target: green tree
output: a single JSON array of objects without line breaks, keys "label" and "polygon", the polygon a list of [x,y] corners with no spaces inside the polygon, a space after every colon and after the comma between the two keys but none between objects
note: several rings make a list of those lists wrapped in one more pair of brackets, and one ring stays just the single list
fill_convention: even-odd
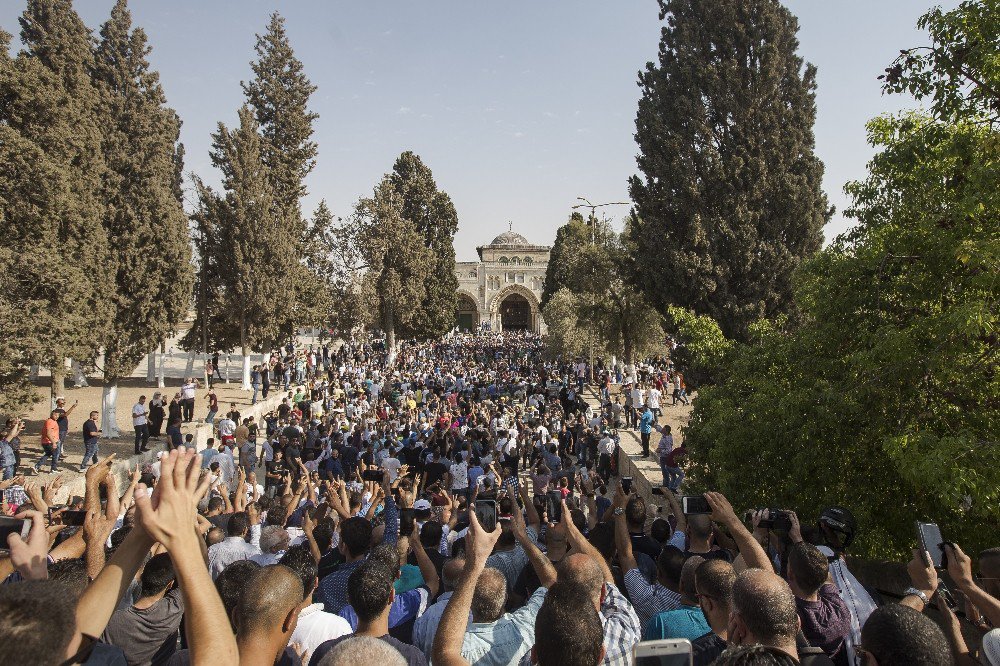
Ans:
[{"label": "green tree", "polygon": [[28,362],[51,368],[53,391],[62,392],[66,357],[87,361],[95,357],[111,317],[108,298],[113,283],[106,269],[109,258],[108,241],[102,222],[105,211],[100,195],[104,170],[98,114],[100,93],[90,78],[94,63],[92,36],[68,0],[30,0],[20,19],[22,49],[13,59],[8,56],[10,35],[0,36],[0,127],[4,169],[0,170],[0,196],[5,200],[2,209],[3,237],[17,263],[9,297],[21,325],[16,330],[28,336],[17,343],[27,350]]},{"label": "green tree", "polygon": [[398,191],[391,175],[387,174],[374,190],[372,197],[360,199],[355,210],[355,218],[347,233],[351,234],[351,244],[359,260],[358,269],[364,271],[362,307],[371,313],[371,323],[384,331],[390,358],[395,359],[397,331],[404,327],[413,327],[412,320],[423,316],[418,305],[426,296],[425,279],[429,266],[435,259],[433,251],[425,245],[424,238],[414,222],[403,214],[405,201]]},{"label": "green tree", "polygon": [[202,194],[206,224],[205,232],[210,235],[206,243],[209,265],[219,278],[219,302],[207,312],[214,315],[207,324],[215,330],[210,336],[223,350],[239,346],[243,357],[243,389],[250,389],[250,353],[263,351],[280,339],[283,325],[289,318],[288,306],[295,301],[294,272],[274,269],[298,263],[297,245],[275,214],[272,183],[262,158],[263,142],[253,112],[245,105],[239,110],[239,126],[231,131],[221,123],[213,135],[212,162],[222,172],[225,197],[215,198],[210,191]]},{"label": "green tree", "polygon": [[418,308],[420,314],[399,323],[398,330],[403,337],[435,338],[442,335],[455,326],[456,299],[458,282],[455,272],[455,254],[453,242],[458,223],[457,213],[448,194],[438,189],[432,173],[419,156],[407,150],[397,158],[389,179],[402,201],[402,216],[416,228],[422,239],[422,245],[430,251],[431,260],[418,279],[422,281],[424,294]]},{"label": "green tree", "polygon": [[150,49],[143,29],[132,27],[132,19],[125,0],[116,1],[109,20],[102,26],[96,53],[94,76],[101,91],[104,162],[106,166],[102,195],[108,209],[103,221],[109,238],[114,238],[114,250],[105,269],[114,279],[114,287],[106,297],[112,309],[109,329],[104,339],[104,395],[102,420],[105,436],[117,436],[115,409],[119,379],[129,376],[144,355],[164,341],[175,326],[184,318],[190,303],[193,274],[186,216],[175,188],[180,120],[167,103],[157,73],[150,68],[147,58]]},{"label": "green tree", "polygon": [[[308,108],[309,99],[316,89],[305,74],[301,61],[296,58],[286,31],[284,18],[274,11],[271,16],[265,34],[256,36],[255,52],[258,59],[250,63],[254,76],[252,81],[241,83],[248,103],[253,110],[262,135],[261,153],[271,185],[276,217],[282,220],[298,245],[296,257],[313,256],[323,248],[309,247],[316,239],[312,225],[302,216],[300,200],[306,194],[305,179],[315,166],[318,147],[312,139],[314,122],[319,116]],[[306,259],[289,265],[286,269],[294,274],[295,296],[287,308],[290,315],[283,320],[281,328],[283,336],[292,336],[301,324],[321,324],[329,311],[330,302],[323,277],[310,269],[316,264]]]},{"label": "green tree", "polygon": [[556,238],[550,251],[549,261],[546,267],[545,282],[540,304],[543,309],[555,293],[569,284],[569,267],[571,258],[576,255],[583,246],[591,241],[592,224],[596,229],[596,219],[592,217],[585,221],[581,213],[574,211],[570,216],[567,223],[561,226],[557,230]]},{"label": "green tree", "polygon": [[774,317],[791,309],[792,271],[821,246],[823,226],[832,213],[820,186],[824,168],[814,152],[816,70],[797,55],[797,19],[777,0],[659,0],[662,29],[657,64],[649,63],[638,76],[642,92],[636,119],[637,162],[641,175],[630,179],[630,192],[640,220],[633,230],[637,251],[637,280],[653,303],[661,310],[671,303],[717,319],[728,337],[745,338],[749,325],[761,317]]}]

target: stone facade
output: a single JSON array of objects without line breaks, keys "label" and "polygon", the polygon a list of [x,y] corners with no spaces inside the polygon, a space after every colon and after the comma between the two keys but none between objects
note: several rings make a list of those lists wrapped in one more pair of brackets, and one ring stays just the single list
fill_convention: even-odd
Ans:
[{"label": "stone facade", "polygon": [[496,237],[490,244],[477,247],[480,262],[456,262],[456,271],[459,283],[458,295],[457,324],[460,330],[472,329],[485,324],[492,330],[516,329],[544,333],[545,327],[540,315],[539,307],[551,246],[532,245],[522,236],[510,230]]}]

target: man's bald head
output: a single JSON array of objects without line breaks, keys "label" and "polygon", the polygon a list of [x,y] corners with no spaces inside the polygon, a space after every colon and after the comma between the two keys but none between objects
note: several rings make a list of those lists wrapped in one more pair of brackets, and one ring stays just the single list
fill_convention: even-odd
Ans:
[{"label": "man's bald head", "polygon": [[605,581],[602,567],[589,555],[582,553],[575,553],[565,558],[560,565],[558,575],[558,580],[572,583],[577,585],[582,589],[594,600],[595,606],[599,608]]},{"label": "man's bald head", "polygon": [[795,597],[786,581],[773,573],[758,569],[750,569],[738,575],[733,586],[732,599],[732,613],[740,618],[751,636],[756,642],[775,647],[781,647],[794,643],[799,626]]},{"label": "man's bald head", "polygon": [[462,557],[456,557],[445,562],[442,568],[441,580],[445,591],[455,591],[465,565],[465,559]]},{"label": "man's bald head", "polygon": [[473,596],[471,607],[474,621],[478,623],[487,623],[496,621],[503,613],[506,600],[506,580],[500,571],[488,566],[479,576]]},{"label": "man's bald head", "polygon": [[280,564],[260,568],[253,572],[236,606],[233,616],[238,641],[256,632],[268,633],[279,629],[284,632],[290,633],[294,627],[289,628],[286,623],[289,614],[296,610],[302,602],[304,595],[303,584],[298,575],[290,568]]}]

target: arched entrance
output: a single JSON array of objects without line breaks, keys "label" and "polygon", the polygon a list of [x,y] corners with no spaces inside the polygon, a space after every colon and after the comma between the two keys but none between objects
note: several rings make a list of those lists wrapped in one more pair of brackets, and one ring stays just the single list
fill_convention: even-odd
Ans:
[{"label": "arched entrance", "polygon": [[500,313],[502,330],[532,330],[532,316],[530,304],[524,296],[516,292],[509,295],[501,301],[499,309]]},{"label": "arched entrance", "polygon": [[473,331],[479,326],[480,320],[478,308],[474,300],[467,294],[459,293],[457,298],[456,319],[456,325],[460,331]]}]

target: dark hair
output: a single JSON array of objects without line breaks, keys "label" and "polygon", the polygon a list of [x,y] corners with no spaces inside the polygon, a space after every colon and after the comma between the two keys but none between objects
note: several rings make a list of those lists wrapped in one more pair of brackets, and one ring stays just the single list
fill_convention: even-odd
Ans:
[{"label": "dark hair", "polygon": [[317,525],[313,531],[313,537],[318,547],[321,554],[325,554],[329,550],[333,540],[334,530],[332,523],[328,520],[324,520]]},{"label": "dark hair", "polygon": [[353,517],[344,521],[341,525],[341,543],[343,543],[350,556],[355,557],[360,556],[368,550],[371,539],[373,529],[370,521],[363,517]]},{"label": "dark hair", "polygon": [[65,660],[65,652],[74,635],[76,627],[75,603],[67,603],[65,586],[57,581],[28,581],[0,586],[0,663],[13,664],[59,664]]},{"label": "dark hair", "polygon": [[443,526],[438,521],[426,521],[420,531],[420,541],[424,548],[430,548],[437,550],[438,546],[440,545],[443,533]]},{"label": "dark hair", "polygon": [[311,597],[315,585],[318,572],[318,566],[309,549],[307,544],[300,544],[289,548],[278,562],[295,572],[302,582],[304,591],[304,599]]},{"label": "dark hair", "polygon": [[952,665],[952,654],[947,639],[936,623],[912,608],[898,604],[888,604],[875,610],[864,624],[861,639],[863,648],[875,657],[880,666],[901,666],[915,664],[923,666]]},{"label": "dark hair", "polygon": [[244,512],[236,512],[228,519],[227,526],[227,536],[243,536],[250,528],[250,520],[248,514]]},{"label": "dark hair", "polygon": [[73,603],[80,596],[90,583],[85,561],[81,558],[67,558],[48,565],[48,579],[63,584],[64,588],[64,594],[63,603],[70,603],[66,596],[73,595]]},{"label": "dark hair", "polygon": [[152,596],[165,590],[169,584],[175,581],[176,577],[172,561],[168,553],[161,553],[149,559],[144,568],[140,577],[141,590],[140,594],[145,597]]},{"label": "dark hair", "polygon": [[626,520],[629,525],[637,526],[645,524],[647,512],[645,499],[638,495],[636,495],[628,500],[625,509]]},{"label": "dark hair", "polygon": [[262,567],[251,560],[240,560],[229,565],[219,574],[215,581],[216,588],[231,623],[233,612],[237,605],[246,585],[250,579],[254,571]]},{"label": "dark hair", "polygon": [[213,496],[209,499],[207,507],[209,511],[218,510],[224,510],[226,506],[225,501],[222,497],[218,496]]},{"label": "dark hair", "polygon": [[698,594],[706,596],[728,608],[732,603],[732,594],[736,576],[733,566],[725,560],[709,559],[700,564],[696,571],[696,586]]},{"label": "dark hair", "polygon": [[803,542],[791,546],[788,555],[788,571],[793,574],[798,587],[807,595],[811,595],[819,591],[828,578],[829,574],[829,564],[826,557],[816,546]]},{"label": "dark hair", "polygon": [[350,576],[348,580],[348,600],[358,618],[359,622],[370,622],[380,615],[390,603],[395,578],[380,559],[373,560],[369,559],[364,561]]},{"label": "dark hair", "polygon": [[559,580],[548,591],[535,619],[535,655],[540,666],[595,666],[600,661],[604,642],[602,622],[589,595],[581,586]]},{"label": "dark hair", "polygon": [[654,519],[650,529],[650,535],[658,544],[666,544],[670,537],[673,531],[669,521],[661,517]]},{"label": "dark hair", "polygon": [[788,654],[778,648],[760,645],[750,645],[727,649],[713,662],[713,666],[797,666],[799,662],[794,659]]},{"label": "dark hair", "polygon": [[679,587],[680,583],[682,570],[685,560],[684,553],[675,546],[669,545],[662,549],[657,559],[656,564],[657,570],[670,582]]}]

